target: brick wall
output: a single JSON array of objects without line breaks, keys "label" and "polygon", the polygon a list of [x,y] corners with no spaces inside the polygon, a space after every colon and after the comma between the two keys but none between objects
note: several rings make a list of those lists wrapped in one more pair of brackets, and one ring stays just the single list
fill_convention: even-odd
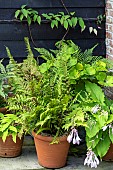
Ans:
[{"label": "brick wall", "polygon": [[106,57],[112,59],[113,61],[113,0],[106,0]]}]

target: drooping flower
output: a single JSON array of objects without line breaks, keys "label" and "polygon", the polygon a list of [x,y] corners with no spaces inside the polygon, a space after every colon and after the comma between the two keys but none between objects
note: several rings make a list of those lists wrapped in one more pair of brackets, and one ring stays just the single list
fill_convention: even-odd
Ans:
[{"label": "drooping flower", "polygon": [[98,112],[98,111],[102,108],[98,106],[100,105],[95,105],[92,109],[91,111],[94,113]]},{"label": "drooping flower", "polygon": [[108,127],[109,126],[105,126],[101,129],[104,131],[106,131],[106,130]]},{"label": "drooping flower", "polygon": [[87,153],[87,157],[85,158],[84,165],[85,165],[91,166],[91,168],[97,168],[97,165],[99,165],[99,160],[95,154],[90,148]]},{"label": "drooping flower", "polygon": [[71,140],[73,144],[78,144],[79,145],[81,140],[78,134],[78,133],[77,129],[73,128],[69,135],[68,134],[67,140],[70,144]]},{"label": "drooping flower", "polygon": [[73,131],[71,131],[67,138],[67,140],[70,144],[73,138]]}]

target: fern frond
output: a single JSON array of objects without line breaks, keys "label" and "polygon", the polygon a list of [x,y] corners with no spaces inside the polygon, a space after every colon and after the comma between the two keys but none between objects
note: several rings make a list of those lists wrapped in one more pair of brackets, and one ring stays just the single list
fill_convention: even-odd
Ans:
[{"label": "fern frond", "polygon": [[34,56],[32,51],[31,48],[29,41],[29,39],[30,38],[26,37],[24,39],[27,51],[28,55],[28,57],[33,57]]},{"label": "fern frond", "polygon": [[38,57],[40,57],[47,61],[53,59],[54,57],[49,51],[43,48],[36,48],[34,49],[40,53],[40,56]]}]

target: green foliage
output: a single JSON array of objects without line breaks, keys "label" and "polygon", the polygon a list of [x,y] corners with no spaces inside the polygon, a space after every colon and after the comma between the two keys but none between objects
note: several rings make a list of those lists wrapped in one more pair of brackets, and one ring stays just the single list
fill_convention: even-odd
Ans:
[{"label": "green foliage", "polygon": [[[16,78],[12,81],[17,84],[16,95],[8,99],[9,109],[18,115],[20,115],[20,120],[23,129],[27,132],[31,132],[31,130],[35,130],[38,133],[45,133],[51,135],[55,137],[68,133],[73,127],[84,126],[86,131],[86,137],[87,147],[95,151],[97,155],[101,157],[107,152],[108,146],[112,138],[111,129],[109,134],[102,130],[107,126],[107,130],[112,127],[113,118],[112,114],[113,110],[113,106],[112,101],[108,101],[103,91],[103,87],[108,86],[113,86],[113,78],[112,74],[109,70],[109,62],[101,57],[96,57],[92,54],[95,47],[84,51],[84,52],[75,44],[71,40],[57,42],[56,44],[57,50],[47,50],[43,48],[34,48],[40,53],[39,57],[43,58],[45,62],[40,65],[39,66],[33,56],[28,39],[25,37],[25,41],[27,48],[28,54],[27,58],[23,62],[19,64],[15,64],[15,69],[12,71]],[[109,143],[104,150],[100,145],[104,146],[106,141]],[[105,134],[107,135],[105,138]]]},{"label": "green foliage", "polygon": [[15,13],[15,18],[19,18],[21,22],[22,21],[26,19],[27,19],[28,25],[31,25],[32,21],[35,23],[38,23],[40,26],[41,22],[41,17],[39,16],[37,11],[30,8],[28,8],[27,10],[26,5],[22,5],[20,10],[17,10]]},{"label": "green foliage", "polygon": [[60,12],[56,14],[50,13],[46,14],[48,13],[43,13],[41,17],[40,14],[39,16],[38,11],[37,11],[31,8],[27,8],[26,5],[22,5],[20,10],[17,10],[15,13],[15,18],[20,20],[21,21],[25,20],[26,18],[29,26],[32,22],[37,23],[40,25],[42,20],[42,17],[48,21],[50,21],[52,30],[54,27],[58,28],[60,24],[61,25],[67,30],[70,27],[75,28],[77,24],[78,23],[81,29],[82,32],[85,28],[86,27],[83,19],[84,18],[78,17],[75,16],[75,12],[71,12],[68,14],[64,14],[64,12]]},{"label": "green foliage", "polygon": [[21,125],[19,121],[19,117],[17,115],[11,114],[5,114],[5,115],[1,113],[0,114],[0,138],[1,136],[4,143],[8,135],[9,136],[11,133],[14,142],[16,143],[16,136],[19,136],[21,138],[24,132]]},{"label": "green foliage", "polygon": [[69,14],[65,15],[64,12],[59,12],[58,14],[48,13],[49,14],[45,13],[41,15],[51,22],[51,28],[53,29],[55,27],[59,28],[58,27],[60,23],[66,30],[70,27],[74,28],[75,26],[76,28],[77,22],[81,28],[81,30],[82,32],[85,28],[86,27],[84,22],[83,19],[75,16],[75,12],[70,12]]}]

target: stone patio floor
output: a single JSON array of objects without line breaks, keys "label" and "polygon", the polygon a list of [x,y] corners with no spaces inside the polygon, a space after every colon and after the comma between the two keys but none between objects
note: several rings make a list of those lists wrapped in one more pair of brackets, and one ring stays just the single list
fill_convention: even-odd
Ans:
[{"label": "stone patio floor", "polygon": [[[22,152],[22,155],[18,157],[14,158],[0,158],[0,170],[46,170],[46,168],[41,167],[38,163],[37,157],[35,149],[35,146],[31,144],[29,146],[29,143],[27,138],[24,144]],[[87,168],[89,167],[83,165],[84,160],[85,156],[68,156],[67,165],[59,170],[91,170],[91,168]],[[100,164],[97,170],[113,170],[113,162],[108,162],[102,161],[104,162],[100,162]]]}]

